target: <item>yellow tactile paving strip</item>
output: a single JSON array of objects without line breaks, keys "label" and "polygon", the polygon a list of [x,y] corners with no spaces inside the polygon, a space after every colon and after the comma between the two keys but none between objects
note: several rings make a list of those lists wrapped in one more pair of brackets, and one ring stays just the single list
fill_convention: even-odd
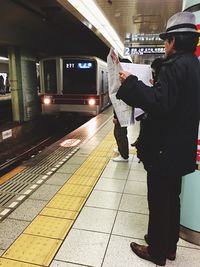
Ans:
[{"label": "yellow tactile paving strip", "polygon": [[0,259],[0,266],[11,267],[13,266],[18,267],[49,266],[61,244],[63,240],[66,236],[94,187],[106,165],[113,155],[112,149],[115,142],[113,136],[113,131],[111,131],[90,155],[86,161],[81,166],[70,178],[50,201],[47,205],[3,255]]}]

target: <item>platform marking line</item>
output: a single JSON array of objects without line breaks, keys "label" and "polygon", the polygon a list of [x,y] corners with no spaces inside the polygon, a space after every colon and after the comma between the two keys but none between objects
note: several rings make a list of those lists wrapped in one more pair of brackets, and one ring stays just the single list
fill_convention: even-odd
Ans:
[{"label": "platform marking line", "polygon": [[28,190],[24,192],[25,195],[29,195],[33,190],[29,190],[31,189]]},{"label": "platform marking line", "polygon": [[22,195],[20,196],[15,200],[21,201],[27,196],[24,195]]},{"label": "platform marking line", "polygon": [[1,185],[9,180],[19,173],[23,171],[26,167],[22,165],[20,166],[19,166],[14,169],[8,173],[0,177],[0,185]]},{"label": "platform marking line", "polygon": [[30,188],[30,189],[34,189],[38,187],[38,185],[37,184],[33,184]]},{"label": "platform marking line", "polygon": [[58,167],[57,168],[61,166],[61,164],[58,164],[54,167]]},{"label": "platform marking line", "polygon": [[[84,205],[101,175],[105,167],[113,153],[109,153],[112,149],[114,140],[109,133],[100,144],[95,149],[75,173],[70,178],[47,204],[40,213],[16,240],[2,256],[3,259],[11,259],[30,264],[37,264],[40,266],[49,266],[62,242],[60,239],[64,239],[70,230],[81,209],[82,209]],[[55,229],[57,219],[61,226],[61,230],[59,227]],[[101,157],[97,156],[100,151]],[[49,220],[50,224],[46,224]],[[82,183],[87,183],[83,185]]]},{"label": "platform marking line", "polygon": [[44,182],[44,180],[42,179],[39,180],[35,183],[40,184]]},{"label": "platform marking line", "polygon": [[4,209],[0,214],[0,215],[4,216],[9,212],[12,210],[10,209]]},{"label": "platform marking line", "polygon": [[7,207],[12,208],[13,208],[20,203],[15,201],[13,202]]},{"label": "platform marking line", "polygon": [[48,178],[48,175],[44,175],[43,177],[42,175],[42,179],[44,179],[44,180]]}]

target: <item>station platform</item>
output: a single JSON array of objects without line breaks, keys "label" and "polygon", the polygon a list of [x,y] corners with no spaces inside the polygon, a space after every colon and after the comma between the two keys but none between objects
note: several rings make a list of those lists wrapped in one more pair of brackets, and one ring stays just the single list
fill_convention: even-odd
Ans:
[{"label": "station platform", "polygon": [[[116,145],[113,134],[112,109],[107,112],[105,112],[90,121],[83,130],[84,138],[80,137],[80,133],[75,131],[75,135],[70,135],[58,143],[62,145],[62,157],[51,157],[51,166],[49,158],[42,166],[41,154],[39,160],[35,159],[29,164],[23,166],[32,177],[36,177],[34,181],[30,182],[29,188],[24,187],[21,193],[16,193],[14,201],[5,208],[0,208],[0,215],[2,219],[0,223],[0,266],[11,267],[32,267],[36,266],[65,267],[139,267],[148,267],[157,265],[141,259],[131,252],[130,242],[134,241],[145,245],[144,236],[147,230],[148,216],[146,178],[146,174],[142,164],[138,162],[135,149],[131,147],[129,162],[113,162],[111,158],[118,155],[112,151]],[[195,267],[200,267],[200,247],[180,239],[178,244],[177,259],[173,262],[168,260],[166,266],[186,267],[190,266]],[[139,128],[137,124],[128,128],[128,134],[130,143],[134,142],[138,135]],[[51,148],[43,153],[47,156],[57,153],[55,149]],[[39,175],[35,170],[37,166],[41,166]],[[24,169],[16,175],[21,178]],[[20,184],[20,180],[9,182]],[[64,153],[65,149],[68,153]]]}]

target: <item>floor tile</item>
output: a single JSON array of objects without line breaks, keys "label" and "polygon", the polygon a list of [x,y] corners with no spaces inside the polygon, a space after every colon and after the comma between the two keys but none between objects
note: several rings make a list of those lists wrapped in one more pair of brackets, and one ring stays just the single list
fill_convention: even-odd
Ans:
[{"label": "floor tile", "polygon": [[59,173],[63,173],[68,174],[68,173],[73,174],[80,166],[80,164],[76,165],[77,164],[69,164],[68,162],[64,164],[63,163],[62,168],[61,166],[58,170]]},{"label": "floor tile", "polygon": [[60,186],[44,184],[34,192],[30,197],[32,199],[46,200],[50,200],[60,188]]},{"label": "floor tile", "polygon": [[114,225],[113,234],[124,236],[128,237],[137,238],[143,239],[147,231],[148,221],[148,216],[146,215],[132,213],[124,212],[119,212],[118,214]]},{"label": "floor tile", "polygon": [[134,212],[143,214],[147,214],[149,213],[148,209],[147,198],[146,196],[133,195],[129,194],[124,194],[121,201],[120,205],[119,210],[123,211]]},{"label": "floor tile", "polygon": [[46,184],[59,185],[63,185],[71,176],[71,174],[61,173],[57,172],[53,174],[45,183]]},{"label": "floor tile", "polygon": [[146,182],[129,181],[127,181],[124,191],[124,193],[130,194],[134,194],[138,195],[147,196],[147,186]]},{"label": "floor tile", "polygon": [[85,265],[81,265],[83,264],[79,265],[70,263],[68,263],[62,261],[58,261],[54,260],[50,266],[51,267],[88,267]]},{"label": "floor tile", "polygon": [[[101,176],[102,178],[106,178],[121,179],[127,179],[128,174],[129,170],[111,168],[106,168],[103,172]],[[127,163],[123,163],[121,164],[125,164]]]},{"label": "floor tile", "polygon": [[107,165],[105,169],[105,170],[108,169],[115,169],[116,171],[119,170],[129,170],[131,167],[132,161],[130,161],[123,163],[117,164],[117,162],[115,162],[111,160],[110,160]]},{"label": "floor tile", "polygon": [[109,235],[108,234],[92,232],[87,231],[83,231],[75,229],[72,229],[62,245],[60,249],[55,258],[57,260],[67,261],[73,263],[87,265],[91,266],[100,267],[104,256],[109,237]]},{"label": "floor tile", "polygon": [[131,169],[128,175],[128,180],[132,180],[136,181],[145,182],[147,181],[147,175],[145,171],[141,170],[135,170]]},{"label": "floor tile", "polygon": [[68,160],[67,163],[67,164],[72,165],[80,165],[88,158],[86,157],[80,156],[82,157],[78,156],[74,156]]},{"label": "floor tile", "polygon": [[21,221],[10,219],[5,219],[4,221],[0,223],[0,248],[3,249],[7,249],[14,241],[24,230],[29,224],[29,222]]},{"label": "floor tile", "polygon": [[141,161],[140,163],[139,163],[135,161],[133,161],[131,166],[131,170],[137,170],[144,171],[144,167]]},{"label": "floor tile", "polygon": [[124,180],[115,179],[105,178],[100,178],[100,179],[95,187],[96,190],[111,191],[115,192],[119,192],[119,193],[123,192],[125,184],[126,181]]},{"label": "floor tile", "polygon": [[116,215],[116,211],[112,210],[104,209],[89,207],[84,207],[80,214],[76,220],[74,226],[73,224],[73,228],[88,230],[95,231],[99,232],[110,233],[112,229]]},{"label": "floor tile", "polygon": [[46,204],[48,202],[44,201],[31,199],[28,199],[24,202],[15,210],[7,217],[10,218],[17,219],[21,220],[32,221],[35,216],[41,211]]},{"label": "floor tile", "polygon": [[195,248],[200,250],[200,246],[198,245],[193,244],[184,240],[181,238],[179,238],[178,246],[190,248]]},{"label": "floor tile", "polygon": [[199,267],[200,265],[200,251],[195,249],[189,248],[178,247],[177,252],[177,256],[175,261],[167,261],[166,267]]},{"label": "floor tile", "polygon": [[120,200],[122,194],[119,193],[102,191],[94,190],[90,196],[86,203],[86,206],[98,207],[102,208],[113,209],[118,209]]},{"label": "floor tile", "polygon": [[139,257],[132,252],[130,247],[130,243],[134,241],[139,243],[142,244],[142,242],[135,239],[128,238],[116,236],[112,236],[110,241],[103,265],[101,266],[104,267],[156,267],[156,265],[154,264],[139,258]]}]

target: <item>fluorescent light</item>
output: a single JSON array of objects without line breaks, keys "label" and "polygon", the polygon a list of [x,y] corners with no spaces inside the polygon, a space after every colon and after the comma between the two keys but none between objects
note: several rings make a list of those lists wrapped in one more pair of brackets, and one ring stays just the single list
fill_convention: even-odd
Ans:
[{"label": "fluorescent light", "polygon": [[93,0],[67,0],[78,12],[94,26],[103,36],[110,44],[119,54],[119,55],[123,57],[124,53],[124,45],[121,41],[118,35],[111,25],[110,23],[101,11]]},{"label": "fluorescent light", "polygon": [[1,57],[0,55],[0,60],[4,61],[8,61],[9,59],[5,57]]}]

